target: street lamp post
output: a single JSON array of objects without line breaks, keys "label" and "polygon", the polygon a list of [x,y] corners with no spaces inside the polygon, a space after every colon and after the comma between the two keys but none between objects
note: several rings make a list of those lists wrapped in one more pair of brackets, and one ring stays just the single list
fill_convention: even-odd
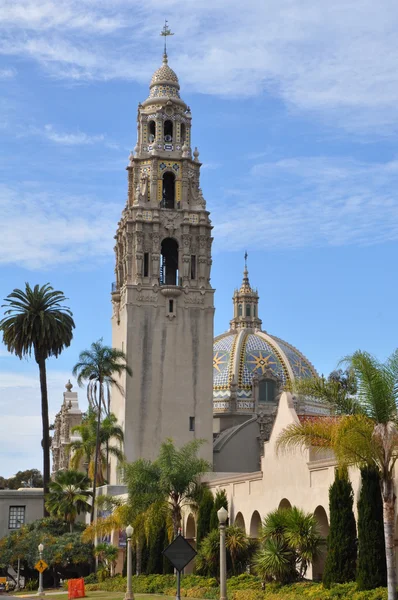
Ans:
[{"label": "street lamp post", "polygon": [[[38,596],[43,597],[45,594],[43,587],[43,572],[40,571],[39,574],[39,581]],[[42,543],[41,542],[38,546],[39,556],[40,560],[42,560],[42,558],[44,547]]]},{"label": "street lamp post", "polygon": [[220,538],[220,600],[227,600],[226,577],[226,552],[225,533],[226,523],[228,516],[227,510],[222,506],[217,512],[219,522]]},{"label": "street lamp post", "polygon": [[130,524],[126,529],[127,543],[127,588],[124,600],[134,600],[134,595],[132,589],[132,540],[131,540],[133,533],[133,528]]}]

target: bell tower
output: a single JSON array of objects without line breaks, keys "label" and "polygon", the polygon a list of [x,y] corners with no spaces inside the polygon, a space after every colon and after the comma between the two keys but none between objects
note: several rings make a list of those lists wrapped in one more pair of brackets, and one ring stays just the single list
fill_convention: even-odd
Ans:
[{"label": "bell tower", "polygon": [[[192,118],[190,109],[181,98],[178,77],[169,65],[165,47],[162,65],[152,76],[148,98],[137,106],[137,143],[129,158],[128,173],[128,198],[115,236],[116,280],[112,288],[113,315],[112,320],[112,345],[124,351],[134,375],[124,377],[121,382],[124,392],[112,389],[112,409],[124,429],[125,439],[124,449],[128,462],[140,458],[155,459],[162,441],[171,437],[178,446],[196,438],[206,439],[200,455],[212,462],[212,347],[213,343],[214,291],[210,285],[212,226],[200,186],[199,150],[191,151],[191,130]],[[112,483],[116,483],[116,473],[113,467]],[[171,34],[165,25],[164,35]]]}]

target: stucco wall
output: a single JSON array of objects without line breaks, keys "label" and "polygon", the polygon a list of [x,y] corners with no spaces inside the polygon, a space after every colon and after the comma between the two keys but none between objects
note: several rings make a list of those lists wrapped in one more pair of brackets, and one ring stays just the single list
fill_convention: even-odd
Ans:
[{"label": "stucco wall", "polygon": [[43,517],[43,490],[41,489],[25,488],[27,489],[15,490],[0,490],[0,538],[5,536],[16,529],[11,530],[8,528],[9,522],[9,510],[11,506],[25,506],[25,524],[33,522],[35,520]]},{"label": "stucco wall", "polygon": [[236,427],[230,432],[225,432],[220,438],[220,443],[215,442],[214,451],[214,471],[219,472],[242,472],[247,473],[259,470],[259,444],[258,440],[259,432],[259,427],[256,418],[255,418]]}]

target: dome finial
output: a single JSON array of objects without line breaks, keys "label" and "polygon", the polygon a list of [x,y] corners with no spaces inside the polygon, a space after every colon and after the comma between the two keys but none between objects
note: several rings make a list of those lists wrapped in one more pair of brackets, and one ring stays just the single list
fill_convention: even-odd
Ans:
[{"label": "dome finial", "polygon": [[163,60],[163,64],[167,64],[167,43],[166,45],[167,36],[170,36],[175,35],[173,34],[168,26],[168,22],[165,18],[165,23],[160,35],[164,37],[164,49]]}]

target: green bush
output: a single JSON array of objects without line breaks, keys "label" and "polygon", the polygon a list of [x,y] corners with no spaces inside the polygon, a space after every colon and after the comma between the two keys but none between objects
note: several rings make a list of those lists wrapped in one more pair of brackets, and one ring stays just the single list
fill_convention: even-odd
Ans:
[{"label": "green bush", "polygon": [[353,512],[353,490],[346,471],[336,471],[335,480],[329,489],[330,521],[330,528],[327,540],[327,553],[323,578],[324,585],[328,588],[333,584],[349,582],[356,579],[357,542],[356,535],[356,524]]},{"label": "green bush", "polygon": [[362,485],[358,502],[358,549],[357,582],[359,590],[370,590],[387,585],[387,571],[386,566],[382,500],[380,488],[380,480],[378,472],[374,469],[367,467],[361,470]]},{"label": "green bush", "polygon": [[[380,600],[387,600],[387,588],[381,588],[365,591],[358,591],[356,582],[335,585],[328,589],[324,588],[322,584],[307,581],[286,585],[275,583],[266,584],[265,590],[261,591],[261,582],[259,578],[247,573],[227,579],[227,591],[229,600]],[[195,575],[182,575],[181,580],[181,597],[209,600],[219,600],[219,588],[217,582],[214,578],[208,578]],[[132,582],[134,593],[141,593],[164,594],[168,596],[175,596],[176,590],[176,579],[174,575],[133,576]],[[125,593],[126,587],[126,578],[119,575],[113,578],[109,578],[103,582],[87,584],[86,591],[104,591]]]},{"label": "green bush", "polygon": [[98,578],[96,573],[91,573],[91,574],[85,577],[84,579],[85,585],[89,584],[98,583]]}]

